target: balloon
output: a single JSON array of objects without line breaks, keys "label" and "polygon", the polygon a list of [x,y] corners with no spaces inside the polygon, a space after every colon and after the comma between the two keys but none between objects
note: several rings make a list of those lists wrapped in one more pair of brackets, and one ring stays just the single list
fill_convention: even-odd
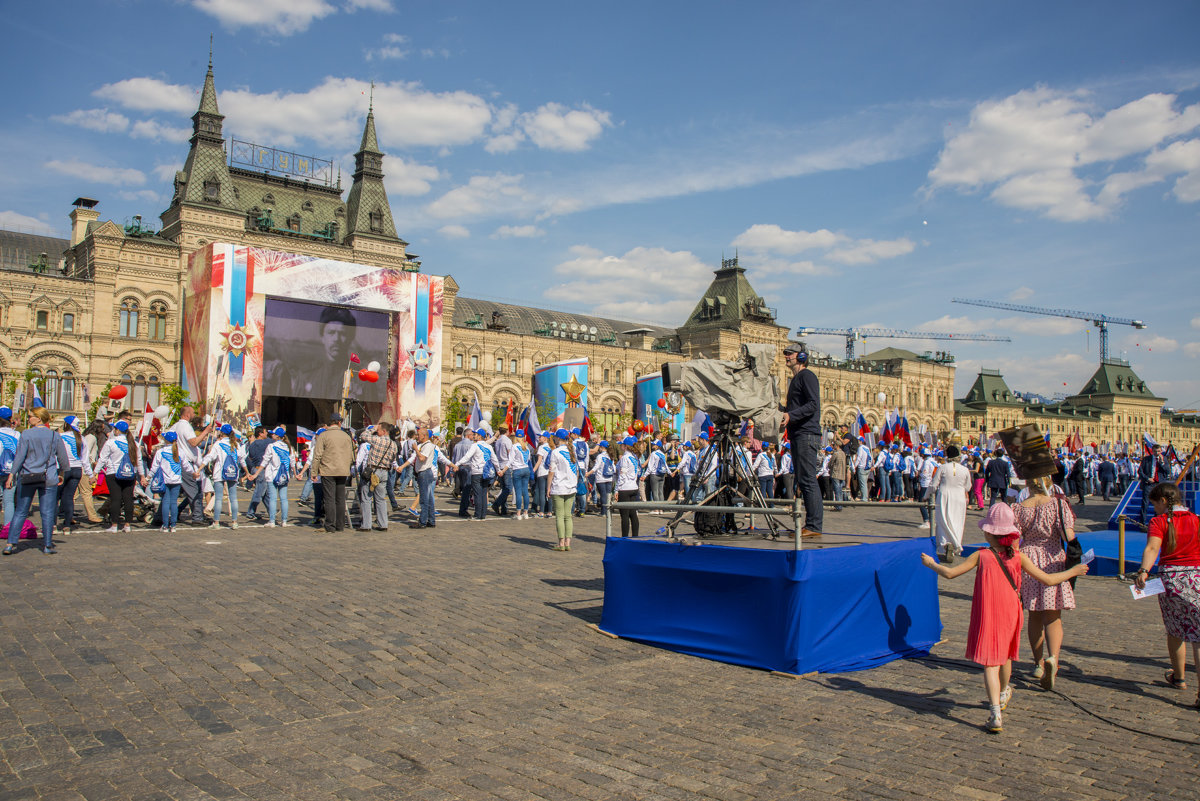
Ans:
[{"label": "balloon", "polygon": [[653,433],[654,432],[654,428],[653,424],[646,424],[645,426],[645,430],[649,433]]},{"label": "balloon", "polygon": [[116,385],[111,388],[108,394],[110,399],[118,400],[124,398],[128,392],[128,388],[123,385]]},{"label": "balloon", "polygon": [[371,383],[377,382],[379,377],[377,372],[373,370],[366,370],[366,380]]},{"label": "balloon", "polygon": [[627,432],[631,437],[635,432],[635,431],[632,425],[627,428]]},{"label": "balloon", "polygon": [[644,427],[644,423],[640,420],[634,420],[632,426],[634,431],[638,432],[642,431]]},{"label": "balloon", "polygon": [[887,397],[886,393],[880,392],[877,396],[878,403],[882,404],[886,403]]},{"label": "balloon", "polygon": [[379,371],[381,364],[377,361],[371,361],[366,368],[370,371],[375,372]]},{"label": "balloon", "polygon": [[350,358],[350,363],[360,364],[360,359],[356,353],[351,353]]},{"label": "balloon", "polygon": [[369,371],[365,369],[360,369],[357,374],[359,379],[364,381],[368,380],[367,376]]},{"label": "balloon", "polygon": [[666,405],[666,400],[663,398],[659,398],[657,402],[657,406],[661,409],[665,409]]},{"label": "balloon", "polygon": [[166,420],[170,414],[170,407],[166,405],[159,405],[154,411],[154,416],[161,420]]}]

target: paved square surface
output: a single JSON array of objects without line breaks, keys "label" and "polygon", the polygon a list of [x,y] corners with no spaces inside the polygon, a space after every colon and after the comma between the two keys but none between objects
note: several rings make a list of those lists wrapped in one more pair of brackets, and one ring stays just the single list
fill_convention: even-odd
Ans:
[{"label": "paved square surface", "polygon": [[[1188,706],[1196,695],[1165,686],[1165,637],[1155,601],[1132,602],[1127,586],[1113,579],[1083,578],[1079,586],[1080,609],[1068,615],[1058,693],[1040,691],[1023,661],[1002,735],[987,734],[981,670],[962,659],[973,582],[969,576],[940,585],[945,642],[928,659],[900,661],[865,672],[787,678],[664,651],[594,633],[603,603],[603,518],[577,520],[573,551],[553,553],[553,520],[468,522],[443,515],[437,528],[325,535],[303,527],[112,534],[96,531],[73,534],[52,557],[30,549],[0,561],[0,799],[709,799],[1192,799],[1200,797],[1200,712]],[[913,510],[871,509],[826,514],[830,530],[919,535]],[[1088,504],[1096,528],[1109,510]],[[661,518],[644,516],[643,530],[654,531]]]}]

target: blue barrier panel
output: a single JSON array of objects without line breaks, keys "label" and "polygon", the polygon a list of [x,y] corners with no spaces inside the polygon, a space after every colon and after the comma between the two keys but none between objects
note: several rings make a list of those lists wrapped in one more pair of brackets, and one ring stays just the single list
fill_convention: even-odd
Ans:
[{"label": "blue barrier panel", "polygon": [[940,639],[941,627],[936,574],[920,565],[920,553],[934,554],[929,538],[815,550],[774,550],[708,545],[687,545],[659,540],[610,537],[605,551],[605,599],[600,629],[618,636],[713,660],[791,673],[854,671],[873,667],[897,658],[924,655]]}]

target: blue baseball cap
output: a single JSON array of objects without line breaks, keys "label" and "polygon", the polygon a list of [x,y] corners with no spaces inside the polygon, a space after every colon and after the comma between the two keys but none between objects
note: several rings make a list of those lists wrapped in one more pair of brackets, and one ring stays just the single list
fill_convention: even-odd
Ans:
[{"label": "blue baseball cap", "polygon": [[11,407],[5,406],[0,406],[0,419],[11,419],[13,414]]},{"label": "blue baseball cap", "polygon": [[64,423],[74,429],[79,430],[76,424],[77,417],[74,415],[69,415],[64,418]]},{"label": "blue baseball cap", "polygon": [[662,441],[656,439],[653,443],[654,447],[658,447],[661,448],[663,445]]},{"label": "blue baseball cap", "polygon": [[608,448],[610,443],[606,440],[602,440],[598,443],[600,447],[604,448]]},{"label": "blue baseball cap", "polygon": [[273,435],[280,437],[286,436],[286,429],[282,426],[277,426],[272,432]]},{"label": "blue baseball cap", "polygon": [[706,440],[710,439],[709,434],[706,432],[701,432],[699,436],[700,439]]},{"label": "blue baseball cap", "polygon": [[682,445],[683,449],[691,449],[692,447],[691,442],[689,441],[684,441]]},{"label": "blue baseball cap", "polygon": [[178,436],[176,432],[172,430],[169,430],[162,435],[162,438],[165,442],[172,443],[176,442]]},{"label": "blue baseball cap", "polygon": [[824,452],[832,452],[833,450],[832,446],[826,446],[824,450],[826,451]]},{"label": "blue baseball cap", "polygon": [[636,446],[637,442],[636,438],[632,436],[627,436],[623,439],[622,439],[620,444],[631,447]]},{"label": "blue baseball cap", "polygon": [[483,437],[487,437],[487,430],[481,426],[480,428],[476,429],[474,433],[478,436]]},{"label": "blue baseball cap", "polygon": [[567,439],[569,435],[567,430],[564,428],[559,428],[554,432],[553,436],[558,439],[563,440]]},{"label": "blue baseball cap", "polygon": [[113,427],[120,432],[125,433],[128,431],[129,427],[128,422],[121,420],[115,423]]},{"label": "blue baseball cap", "polygon": [[227,423],[222,425],[220,429],[220,433],[227,435],[233,432],[232,425]]},{"label": "blue baseball cap", "polygon": [[577,427],[573,427],[570,432],[571,434],[576,435],[581,435],[581,429]]}]

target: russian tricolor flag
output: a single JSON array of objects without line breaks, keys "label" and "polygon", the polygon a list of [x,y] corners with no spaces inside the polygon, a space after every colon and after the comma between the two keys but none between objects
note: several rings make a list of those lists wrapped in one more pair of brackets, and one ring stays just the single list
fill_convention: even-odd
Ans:
[{"label": "russian tricolor flag", "polygon": [[859,409],[856,420],[857,434],[860,436],[865,436],[871,433],[871,429],[860,410]]}]

